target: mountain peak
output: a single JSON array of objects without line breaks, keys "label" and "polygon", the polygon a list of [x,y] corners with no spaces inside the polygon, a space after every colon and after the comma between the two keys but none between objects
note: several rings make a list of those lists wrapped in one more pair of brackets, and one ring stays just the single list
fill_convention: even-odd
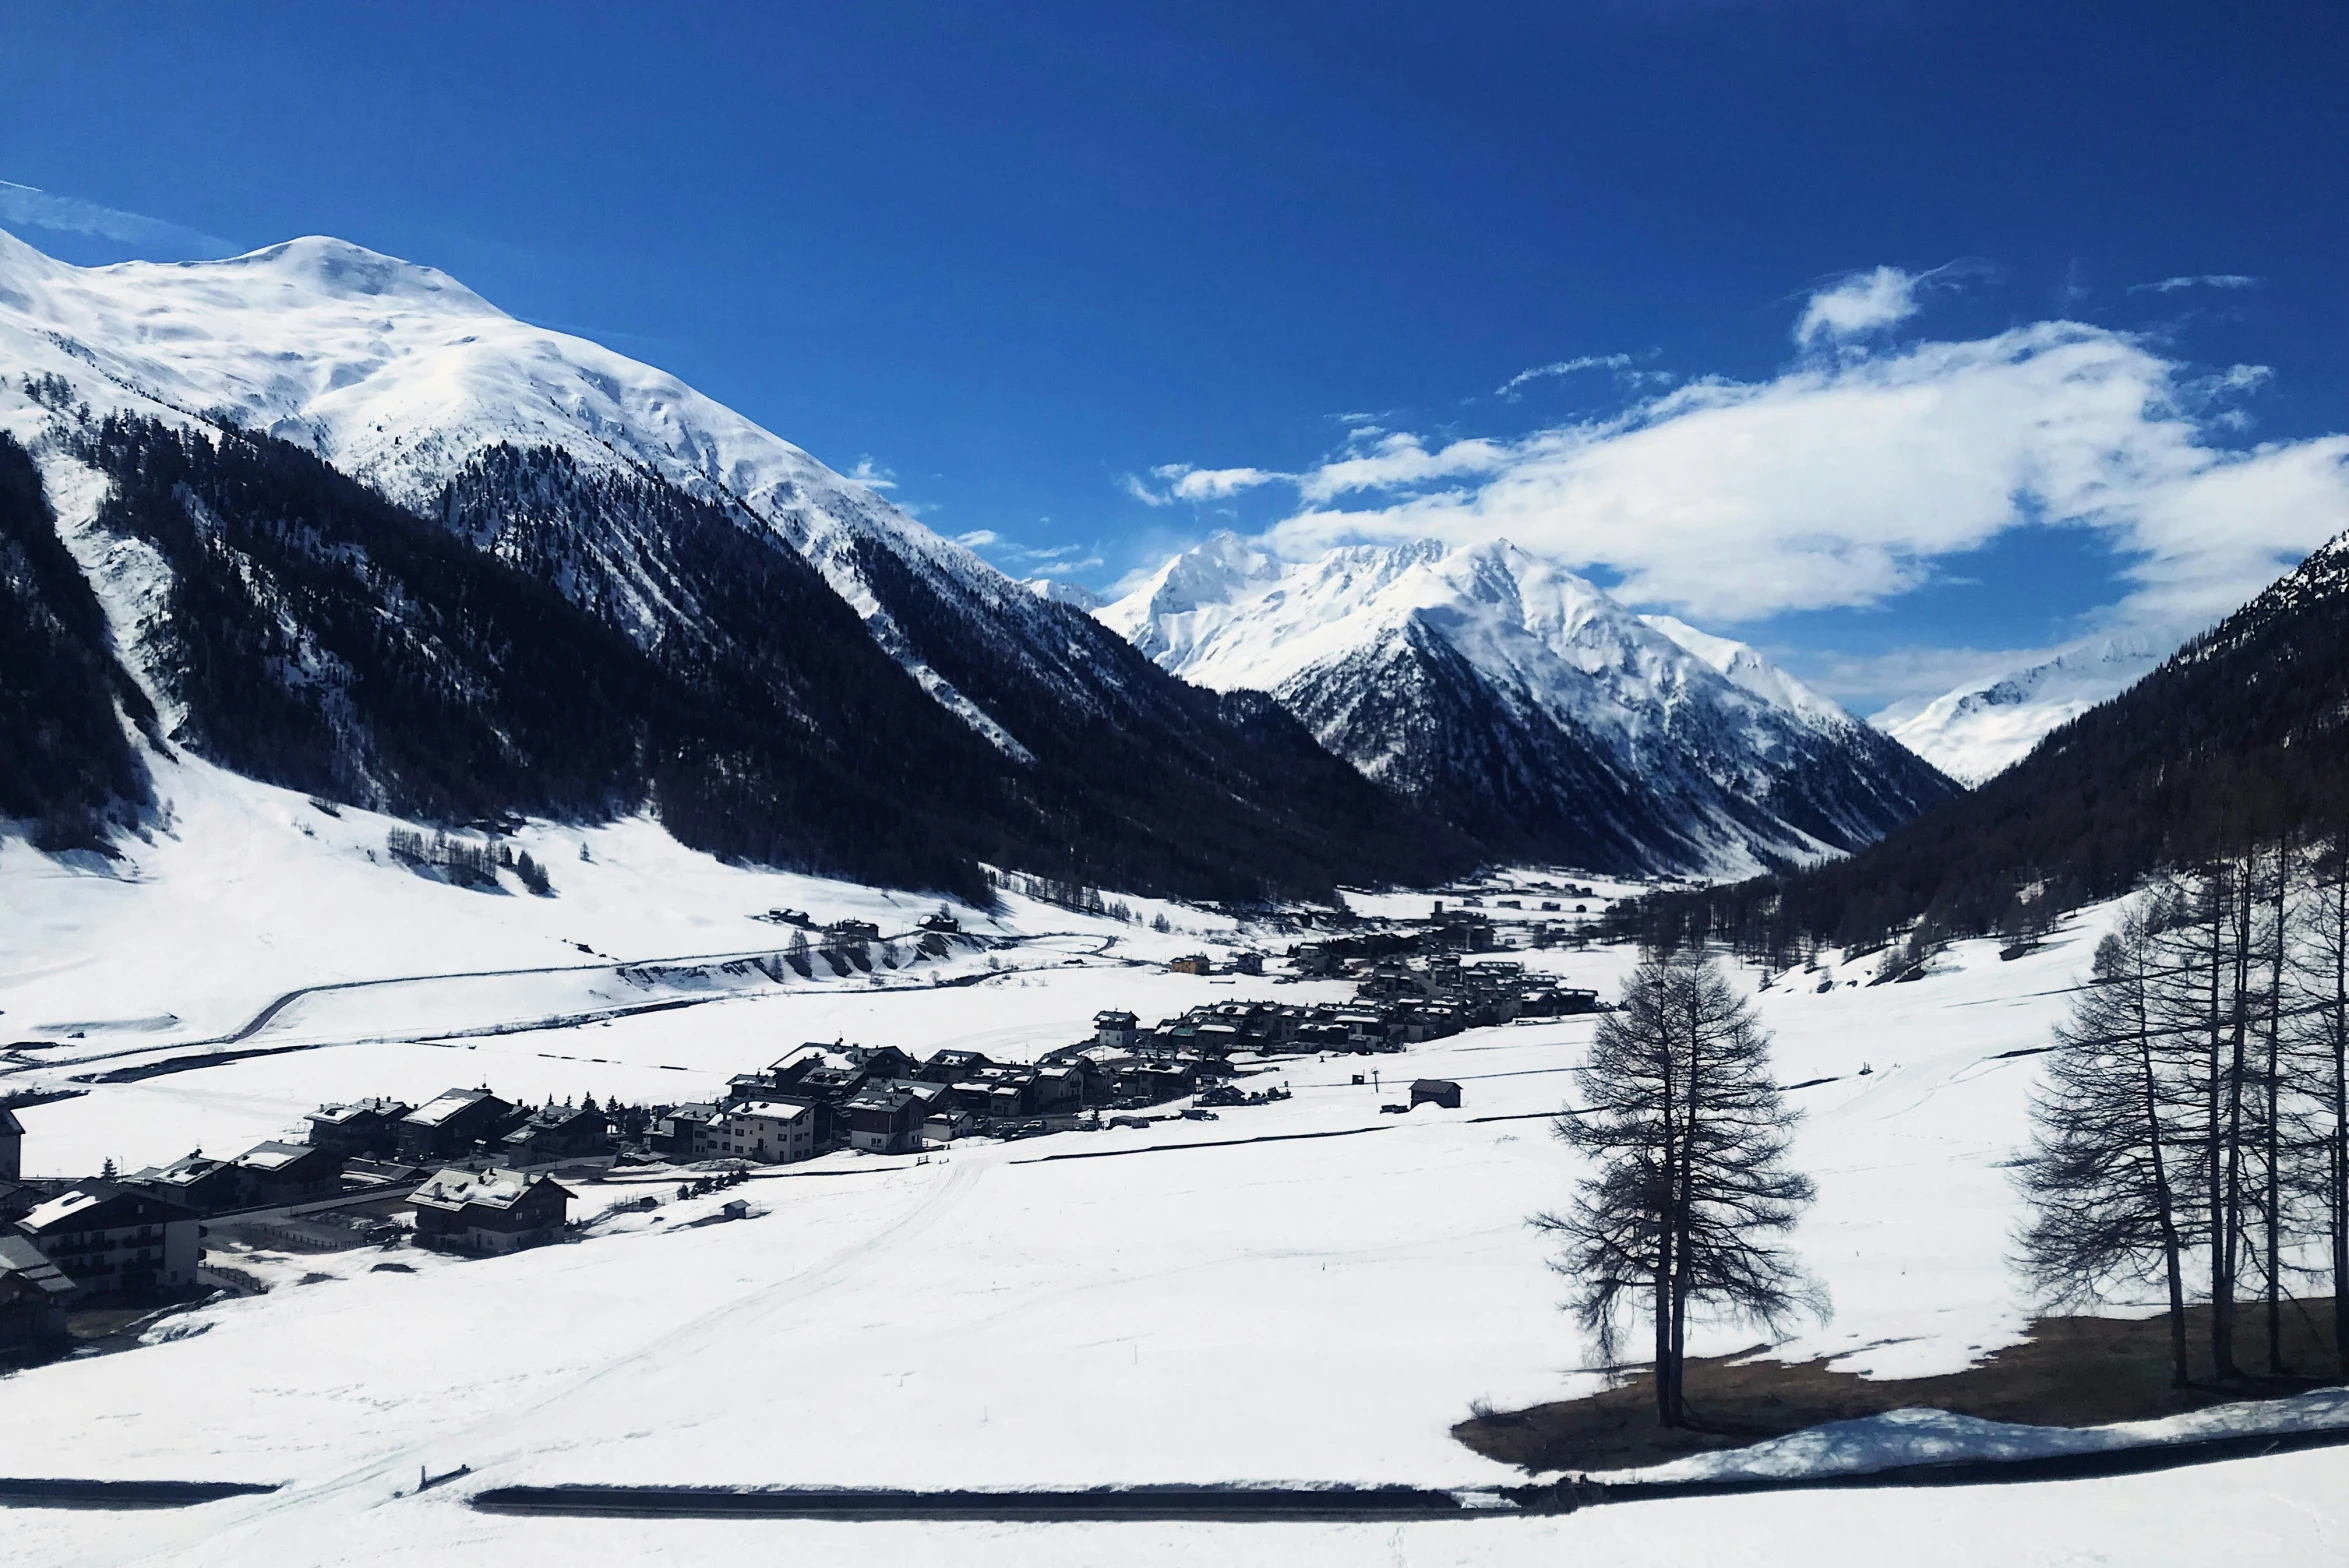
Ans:
[{"label": "mountain peak", "polygon": [[1950,790],[1948,781],[1743,645],[1661,618],[1641,619],[1584,576],[1502,539],[1455,546],[1436,539],[1338,546],[1311,560],[1288,562],[1224,533],[1176,558],[1100,617],[1174,674],[1217,689],[1266,689],[1292,708],[1330,749],[1470,831],[1520,852],[1612,869],[1730,870],[1817,856],[1865,842]]}]

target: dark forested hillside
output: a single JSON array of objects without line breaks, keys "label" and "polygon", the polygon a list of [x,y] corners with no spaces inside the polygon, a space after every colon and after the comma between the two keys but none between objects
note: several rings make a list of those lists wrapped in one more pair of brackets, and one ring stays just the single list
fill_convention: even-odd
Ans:
[{"label": "dark forested hillside", "polygon": [[[492,448],[447,487],[437,523],[399,508],[299,448],[266,438],[119,419],[83,428],[69,445],[111,482],[98,527],[146,542],[170,569],[166,603],[142,655],[179,715],[174,739],[238,772],[295,789],[427,820],[458,821],[517,812],[587,819],[648,807],[684,842],[721,855],[899,885],[983,893],[982,860],[1081,881],[1201,898],[1296,894],[1463,865],[1470,846],[1395,807],[1267,702],[1217,697],[1177,683],[1101,633],[1132,668],[1114,672],[1131,699],[1113,711],[1054,690],[1049,673],[987,663],[968,636],[941,635],[925,654],[973,695],[1010,716],[1033,757],[1011,756],[940,705],[793,548],[650,476],[582,472],[562,453]],[[6,673],[27,672],[0,721],[44,741],[13,750],[37,764],[5,778],[17,814],[50,816],[136,795],[135,755],[109,705],[115,694],[143,720],[137,690],[113,664],[97,603],[46,521],[35,470],[22,462],[29,498],[10,498],[4,592],[45,608],[0,630],[27,643]],[[909,587],[907,623],[928,625]]]},{"label": "dark forested hillside", "polygon": [[2029,906],[2055,907],[2120,893],[2157,868],[2182,867],[2285,836],[2334,836],[2349,828],[2349,535],[2342,536],[2126,692],[2050,734],[2027,758],[1974,791],[1843,861],[1721,888],[1657,895],[1620,911],[1620,933],[1670,941],[1702,931],[1777,955],[1809,941],[1867,945],[1920,916],[1929,935],[1988,934]]},{"label": "dark forested hillside", "polygon": [[135,805],[145,800],[145,780],[117,711],[143,727],[153,726],[152,707],[113,656],[103,610],[58,533],[37,468],[20,445],[0,431],[0,817],[35,819],[37,839],[47,848],[96,843],[103,814],[115,803]]}]

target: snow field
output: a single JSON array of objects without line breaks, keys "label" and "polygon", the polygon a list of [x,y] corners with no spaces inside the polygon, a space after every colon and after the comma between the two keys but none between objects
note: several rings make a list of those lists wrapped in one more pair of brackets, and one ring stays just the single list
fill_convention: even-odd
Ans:
[{"label": "snow field", "polygon": [[[603,1218],[580,1243],[485,1262],[372,1251],[272,1260],[273,1292],[184,1314],[146,1349],[34,1369],[1,1382],[0,1473],[276,1479],[285,1492],[161,1516],[10,1514],[0,1562],[458,1563],[561,1553],[589,1563],[855,1550],[944,1552],[957,1561],[1553,1562],[1562,1551],[1632,1561],[1981,1561],[2213,1561],[2315,1561],[2345,1538],[2338,1455],[2313,1454],[2134,1480],[1938,1493],[1824,1494],[1609,1508],[1562,1520],[1371,1527],[797,1525],[493,1519],[460,1506],[480,1485],[569,1482],[1026,1486],[1241,1480],[1490,1484],[1515,1478],[1448,1438],[1474,1398],[1506,1408],[1597,1386],[1528,1214],[1567,1201],[1575,1168],[1542,1119],[1566,1100],[1591,1019],[1482,1030],[1393,1056],[1285,1062],[1295,1099],[1198,1122],[953,1149],[921,1161],[834,1155],[705,1199],[674,1202],[668,1181],[584,1185],[583,1216],[649,1190],[661,1208]],[[548,853],[562,898],[470,894],[365,861],[381,825],[189,767],[172,794],[184,832],[140,851],[130,876],[71,871],[7,850],[0,1002],[7,1020],[115,1022],[72,1045],[168,1054],[301,983],[561,961],[574,940],[611,959],[774,946],[780,931],[746,916],[777,904],[907,923],[936,902],[714,866],[639,822],[590,831],[591,861]],[[331,1043],[126,1085],[25,1112],[35,1171],[224,1151],[285,1129],[320,1100],[485,1082],[510,1095],[687,1099],[810,1038],[1020,1056],[1081,1035],[1104,1006],[1164,1017],[1203,999],[1339,997],[1344,986],[1209,981],[1120,964],[1236,937],[1206,921],[1167,935],[1011,900],[998,926],[1038,940],[998,957],[1027,966],[967,988],[882,990],[859,981],[746,989],[700,1006],[506,1034],[397,1038],[571,1007],[576,975],[473,979],[335,993],[289,1008],[247,1044]],[[1793,1244],[1834,1294],[1837,1314],[1770,1352],[1893,1377],[1953,1370],[2021,1335],[2030,1317],[2004,1261],[2017,1206],[1998,1163],[2021,1141],[2036,1058],[2000,1055],[2041,1045],[2107,916],[2091,911],[2036,954],[2002,964],[1989,943],[1961,946],[1924,982],[1868,988],[1866,962],[1780,979],[1756,999],[1801,1124],[1793,1155],[1821,1192]],[[1803,1466],[2012,1440],[1928,1420],[1887,1418],[1739,1462]],[[1523,956],[1612,995],[1636,955],[1599,949]],[[1465,1108],[1380,1115],[1416,1075],[1458,1079]],[[423,1498],[394,1500],[421,1465],[475,1474]],[[1712,1323],[1691,1348],[1712,1355],[1754,1343],[1752,1329]],[[750,1220],[684,1228],[740,1195]]]}]

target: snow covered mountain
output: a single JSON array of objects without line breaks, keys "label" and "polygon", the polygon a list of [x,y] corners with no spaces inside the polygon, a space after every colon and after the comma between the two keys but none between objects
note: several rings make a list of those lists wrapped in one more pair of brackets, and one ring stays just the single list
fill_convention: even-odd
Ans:
[{"label": "snow covered mountain", "polygon": [[2091,708],[2121,693],[2159,665],[2172,646],[2140,634],[2081,642],[2019,671],[1964,685],[1914,709],[1897,706],[1875,716],[1872,722],[1950,775],[1970,785],[1983,782],[2026,756],[2047,734]]},{"label": "snow covered mountain", "polygon": [[1635,616],[1588,581],[1507,543],[1452,547],[1436,541],[1338,548],[1308,563],[1286,563],[1226,532],[1175,558],[1100,617],[1166,669],[1213,688],[1270,690],[1331,748],[1383,783],[1492,845],[1605,870],[1732,872],[1820,856],[1868,843],[1956,791],[1947,778],[1747,648],[1668,618]]},{"label": "snow covered mountain", "polygon": [[[467,778],[501,777],[507,808],[588,813],[650,803],[707,849],[852,874],[969,883],[981,859],[1063,876],[1202,896],[1442,873],[1470,857],[1464,841],[1391,804],[1269,702],[1200,691],[1162,674],[1079,609],[1032,592],[812,457],[669,376],[592,343],[515,320],[443,274],[330,239],[304,238],[222,262],[73,268],[0,233],[0,424],[39,469],[25,528],[63,541],[103,602],[122,669],[156,703],[158,734],[257,775],[388,810],[443,814],[494,806]],[[467,721],[479,764],[435,763],[419,723]],[[566,731],[561,670],[593,677],[585,702]],[[507,578],[554,592],[599,633],[559,616]],[[399,516],[346,488],[356,480]]]}]

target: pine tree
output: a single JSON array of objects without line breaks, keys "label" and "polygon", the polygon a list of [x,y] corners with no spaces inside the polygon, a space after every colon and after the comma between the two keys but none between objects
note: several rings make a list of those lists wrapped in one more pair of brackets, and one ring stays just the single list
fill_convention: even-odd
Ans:
[{"label": "pine tree", "polygon": [[1624,1312],[1644,1292],[1653,1329],[1657,1418],[1666,1427],[1687,1425],[1683,1372],[1689,1309],[1701,1302],[1775,1330],[1800,1309],[1826,1315],[1826,1296],[1770,1238],[1791,1228],[1814,1194],[1811,1181],[1782,1164],[1798,1114],[1784,1105],[1768,1069],[1769,1039],[1716,962],[1692,949],[1671,956],[1649,951],[1627,985],[1619,1009],[1602,1018],[1589,1057],[1575,1072],[1582,1108],[1563,1111],[1554,1125],[1559,1136],[1593,1162],[1568,1213],[1539,1215],[1534,1224],[1565,1239],[1566,1251],[1552,1266],[1575,1283],[1574,1311],[1609,1361],[1617,1357]]}]

